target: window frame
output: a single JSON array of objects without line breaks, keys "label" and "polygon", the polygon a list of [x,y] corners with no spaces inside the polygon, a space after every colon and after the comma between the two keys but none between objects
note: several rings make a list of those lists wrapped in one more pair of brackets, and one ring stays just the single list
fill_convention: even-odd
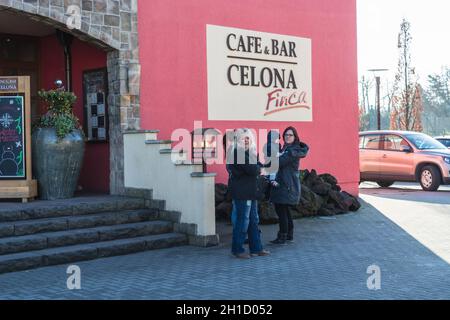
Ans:
[{"label": "window frame", "polygon": [[378,150],[376,151],[384,150],[380,148],[381,144],[381,139],[378,142],[378,148],[368,148],[364,147],[365,145],[365,139],[370,136],[377,136],[381,138],[382,136],[384,134],[377,133],[375,134],[364,134],[359,136],[361,140],[361,137],[364,137],[363,147],[358,149],[363,150]]},{"label": "window frame", "polygon": [[383,138],[382,143],[383,141],[382,147],[383,145],[383,148],[379,150],[385,151],[396,152],[404,152],[401,150],[389,149],[385,149],[385,143],[384,145],[385,140],[384,137],[389,136],[394,136],[399,138],[407,142],[408,146],[413,150],[413,149],[409,141],[404,137],[400,135],[392,133],[384,133],[386,134],[382,134]]}]

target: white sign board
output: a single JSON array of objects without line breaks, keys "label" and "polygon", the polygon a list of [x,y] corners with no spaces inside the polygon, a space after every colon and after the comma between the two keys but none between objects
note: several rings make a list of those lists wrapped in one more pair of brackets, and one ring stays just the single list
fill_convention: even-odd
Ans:
[{"label": "white sign board", "polygon": [[208,120],[266,121],[312,121],[312,91],[311,40],[304,38],[210,25],[207,25],[207,61],[208,83]]}]

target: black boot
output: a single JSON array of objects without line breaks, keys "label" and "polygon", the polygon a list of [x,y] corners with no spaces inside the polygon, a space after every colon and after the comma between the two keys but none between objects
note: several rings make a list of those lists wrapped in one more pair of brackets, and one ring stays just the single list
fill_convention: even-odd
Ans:
[{"label": "black boot", "polygon": [[276,239],[272,241],[269,241],[273,244],[277,244],[284,245],[286,244],[287,234],[285,233],[278,233],[278,235],[277,239]]},{"label": "black boot", "polygon": [[280,238],[280,232],[277,233],[277,238],[275,240],[269,241],[272,243],[273,243],[277,242]]},{"label": "black boot", "polygon": [[287,236],[286,240],[287,240],[288,243],[292,243],[294,242],[293,235],[293,229],[291,230],[289,230]]}]

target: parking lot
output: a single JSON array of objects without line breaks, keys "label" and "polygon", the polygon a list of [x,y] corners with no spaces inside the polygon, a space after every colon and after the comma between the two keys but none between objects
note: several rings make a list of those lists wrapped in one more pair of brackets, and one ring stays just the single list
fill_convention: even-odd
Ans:
[{"label": "parking lot", "polygon": [[412,236],[449,263],[450,261],[450,186],[441,186],[437,192],[427,192],[423,191],[418,183],[397,183],[389,188],[381,188],[374,183],[367,182],[360,185],[360,197],[377,209],[386,217],[395,223]]}]

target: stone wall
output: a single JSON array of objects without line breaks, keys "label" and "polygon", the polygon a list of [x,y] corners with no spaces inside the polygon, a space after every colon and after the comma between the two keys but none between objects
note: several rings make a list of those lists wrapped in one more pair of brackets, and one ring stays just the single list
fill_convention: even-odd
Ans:
[{"label": "stone wall", "polygon": [[139,101],[140,87],[140,75],[139,52],[137,21],[137,0],[0,0],[0,11],[5,9],[17,14],[52,26],[56,28],[72,34],[82,40],[92,43],[108,52],[109,106],[110,150],[110,189],[112,194],[120,194],[124,193],[123,162],[123,131],[140,129],[140,105]]}]

